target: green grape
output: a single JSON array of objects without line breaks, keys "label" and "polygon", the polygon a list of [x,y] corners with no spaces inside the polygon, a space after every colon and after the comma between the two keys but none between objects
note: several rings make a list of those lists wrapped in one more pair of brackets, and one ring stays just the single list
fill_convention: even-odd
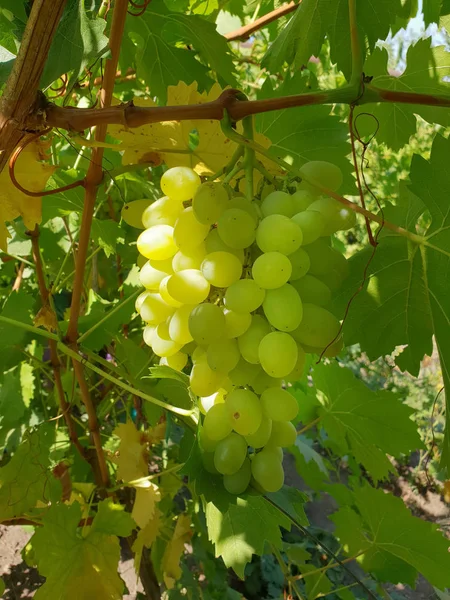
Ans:
[{"label": "green grape", "polygon": [[151,325],[157,325],[163,321],[164,321],[174,313],[175,308],[167,305],[160,295],[159,293],[149,293],[144,300],[140,308],[140,315],[143,321]]},{"label": "green grape", "polygon": [[207,353],[207,358],[209,366],[215,371],[220,371],[227,373],[236,367],[240,358],[240,354],[237,341],[234,339],[221,339],[213,342],[208,346]]},{"label": "green grape", "polygon": [[240,336],[245,333],[250,326],[252,318],[250,313],[240,313],[224,308],[223,312],[225,317],[226,327],[226,333],[228,338],[236,338]]},{"label": "green grape", "polygon": [[135,304],[135,309],[138,314],[140,314],[141,307],[145,299],[146,299],[150,292],[146,290],[140,294],[139,295],[136,299]]},{"label": "green grape", "polygon": [[189,316],[194,307],[193,305],[183,305],[175,311],[169,322],[169,336],[175,341],[180,344],[187,344],[191,342],[193,338],[189,330]]},{"label": "green grape", "polygon": [[317,213],[321,215],[323,219],[323,224],[322,235],[331,235],[337,231],[350,229],[356,225],[356,213],[333,198],[325,197],[321,197],[310,205],[305,214],[312,213]]},{"label": "green grape", "polygon": [[298,381],[302,378],[304,371],[306,360],[306,353],[303,347],[297,344],[298,357],[295,365],[291,372],[284,378],[287,381],[292,383]]},{"label": "green grape", "polygon": [[170,337],[167,323],[164,322],[159,324],[156,329],[152,336],[151,341],[152,341],[151,346],[153,351],[157,356],[162,357],[168,357],[172,356],[177,353],[181,349],[181,345],[173,341]]},{"label": "green grape", "polygon": [[172,274],[167,283],[167,290],[172,298],[186,304],[199,304],[205,300],[208,296],[210,291],[210,285],[204,277],[200,270],[192,269],[188,269]]},{"label": "green grape", "polygon": [[219,440],[213,440],[208,437],[205,432],[202,426],[199,431],[198,438],[200,448],[206,453],[213,453],[218,444]]},{"label": "green grape", "polygon": [[215,223],[226,208],[228,204],[228,193],[226,189],[221,183],[215,182],[208,182],[200,185],[195,194],[193,201],[193,209],[196,217],[199,222],[205,225],[211,225]]},{"label": "green grape", "polygon": [[269,375],[262,369],[251,383],[251,386],[256,393],[260,394],[268,388],[273,387],[280,387],[282,383],[282,379],[278,378],[274,378]]},{"label": "green grape", "polygon": [[189,326],[190,332],[196,342],[201,345],[208,345],[217,340],[224,338],[226,334],[226,329],[225,318],[223,312],[219,306],[213,304],[205,303],[198,306],[193,309],[189,318]]},{"label": "green grape", "polygon": [[206,255],[206,249],[204,243],[202,243],[197,246],[183,252],[181,250],[176,253],[173,257],[172,262],[173,271],[176,272],[188,269],[195,269],[200,270],[201,265]]},{"label": "green grape", "polygon": [[209,231],[209,225],[201,224],[196,218],[192,207],[188,207],[181,212],[174,226],[173,234],[173,238],[177,248],[183,251],[188,251],[200,245],[205,239]]},{"label": "green grape", "polygon": [[257,226],[259,220],[259,215],[258,208],[257,204],[253,202],[249,199],[242,196],[237,196],[230,199],[228,203],[228,208],[235,208],[240,209],[246,212],[251,216]]},{"label": "green grape", "polygon": [[260,194],[261,201],[262,201],[271,193],[275,191],[276,191],[275,185],[269,183],[262,180],[263,182],[262,188]]},{"label": "green grape", "polygon": [[245,458],[244,462],[238,471],[232,474],[225,474],[223,477],[223,483],[226,490],[230,493],[236,495],[242,494],[247,488],[250,482],[251,478],[251,463],[249,458]]},{"label": "green grape", "polygon": [[279,387],[273,387],[265,390],[261,396],[261,402],[264,414],[274,422],[283,421],[289,421],[295,418],[298,413],[298,404],[296,398],[287,391]]},{"label": "green grape", "polygon": [[239,434],[232,432],[224,439],[219,442],[215,450],[214,457],[214,464],[219,472],[225,475],[230,475],[237,472],[243,464],[247,455],[247,445],[244,438]]},{"label": "green grape", "polygon": [[151,290],[158,290],[161,282],[168,275],[165,271],[161,271],[153,267],[148,260],[141,269],[139,273],[139,281],[146,289]]},{"label": "green grape", "polygon": [[259,345],[264,336],[268,334],[271,329],[269,324],[264,317],[255,314],[253,315],[251,325],[244,334],[237,338],[239,349],[244,359],[248,362],[255,364],[259,364],[259,356],[258,351]]},{"label": "green grape", "polygon": [[330,264],[333,252],[329,244],[331,239],[327,238],[321,238],[303,248],[310,258],[310,268],[308,273],[316,277],[321,277],[329,273],[330,269]]},{"label": "green grape", "polygon": [[228,409],[225,403],[219,403],[213,405],[209,410],[205,416],[203,424],[203,432],[210,440],[217,441],[226,438],[231,432],[233,428],[233,423]]},{"label": "green grape", "polygon": [[272,429],[272,420],[263,414],[260,426],[255,432],[255,433],[245,436],[245,438],[249,446],[251,446],[256,449],[264,447],[267,443],[270,438]]},{"label": "green grape", "polygon": [[329,270],[322,276],[317,277],[323,280],[332,292],[336,291],[341,286],[343,281],[349,276],[349,268],[347,259],[339,252],[335,248],[330,248],[328,259],[328,266]]},{"label": "green grape", "polygon": [[182,307],[183,303],[174,299],[169,293],[167,289],[167,286],[170,279],[171,275],[167,275],[160,283],[159,292],[164,301],[170,306],[177,308]]},{"label": "green grape", "polygon": [[241,279],[230,286],[226,291],[224,299],[225,306],[230,310],[232,310],[238,313],[249,313],[254,311],[262,304],[265,297],[265,290],[260,287],[253,279]]},{"label": "green grape", "polygon": [[199,407],[201,412],[206,415],[207,413],[215,404],[224,403],[224,396],[227,392],[222,388],[216,392],[207,397],[203,397],[199,398]]},{"label": "green grape", "polygon": [[289,218],[284,215],[269,215],[260,222],[256,234],[256,241],[259,248],[264,252],[279,252],[285,255],[291,254],[301,246],[303,237],[300,227]]},{"label": "green grape", "polygon": [[183,202],[192,199],[201,182],[200,178],[195,171],[188,167],[179,166],[168,169],[161,177],[160,185],[163,193],[177,201]]},{"label": "green grape", "polygon": [[251,385],[253,380],[255,379],[260,372],[260,368],[259,365],[247,362],[242,356],[234,369],[229,372],[229,376],[234,386],[244,386]]},{"label": "green grape", "polygon": [[302,278],[292,282],[291,285],[296,289],[304,303],[308,303],[315,304],[319,306],[326,306],[331,300],[331,292],[325,283],[311,275],[307,274]]},{"label": "green grape", "polygon": [[172,262],[173,258],[172,256],[163,260],[159,260],[149,259],[148,261],[153,268],[160,271],[166,272],[166,274],[171,274],[174,272],[172,266]]},{"label": "green grape", "polygon": [[203,362],[207,361],[206,352],[206,348],[201,346],[197,346],[193,352],[191,357],[193,364],[203,361]]},{"label": "green grape", "polygon": [[299,325],[302,320],[303,311],[302,308],[302,302],[296,290],[290,284],[286,284],[281,287],[274,290],[267,290],[263,305],[264,314],[271,325],[281,331],[289,332],[295,330]]},{"label": "green grape", "polygon": [[280,287],[286,283],[291,276],[292,270],[291,259],[286,256],[278,252],[268,252],[258,257],[255,261],[252,268],[252,275],[255,282],[261,287],[265,289],[272,289]]},{"label": "green grape", "polygon": [[288,375],[294,369],[298,356],[298,351],[296,342],[289,334],[280,332],[271,332],[264,337],[261,341],[258,350],[260,362],[262,367],[271,377],[278,378],[282,378]]},{"label": "green grape", "polygon": [[306,210],[311,203],[316,199],[316,196],[310,192],[305,190],[297,190],[291,197],[293,203],[294,209],[294,215],[301,212]]},{"label": "green grape", "polygon": [[192,393],[200,397],[206,397],[211,395],[216,392],[222,387],[225,376],[223,373],[213,371],[211,370],[205,359],[194,363],[190,375],[190,386]]},{"label": "green grape", "polygon": [[267,196],[263,201],[261,205],[261,210],[264,217],[277,214],[284,215],[291,218],[294,214],[295,206],[290,195],[281,191],[274,191]]},{"label": "green grape", "polygon": [[[191,341],[184,343],[180,351],[189,356],[194,352],[197,347],[197,344],[191,339]],[[169,320],[169,332],[170,330],[170,325],[175,316],[175,313]],[[192,309],[194,307],[189,305],[184,305]],[[172,339],[174,339],[173,335],[171,334]],[[191,337],[190,334],[188,335]],[[184,306],[183,307],[180,308],[184,308]]]},{"label": "green grape", "polygon": [[288,259],[290,260],[292,272],[290,277],[290,281],[297,280],[305,276],[310,268],[310,260],[309,256],[303,248],[299,248],[293,253],[289,255]]},{"label": "green grape", "polygon": [[157,225],[143,231],[139,236],[137,240],[137,248],[140,253],[148,259],[163,260],[171,257],[178,251],[174,241],[173,234],[174,230],[171,226],[162,224],[163,225]]},{"label": "green grape", "polygon": [[219,235],[217,228],[210,230],[205,240],[205,246],[207,255],[208,254],[219,251],[222,251],[230,253],[234,255],[239,259],[242,264],[244,264],[245,254],[243,249],[236,249],[232,248],[223,242]]},{"label": "green grape", "polygon": [[230,392],[225,399],[225,403],[231,416],[233,424],[233,429],[238,433],[242,435],[248,435],[256,432],[261,423],[262,417],[262,411],[259,398],[256,394],[251,391],[246,389],[239,388]]},{"label": "green grape", "polygon": [[310,161],[303,165],[300,170],[302,175],[307,179],[311,181],[311,184],[303,180],[300,185],[301,188],[315,193],[320,191],[312,184],[315,182],[333,191],[337,191],[342,184],[343,180],[343,176],[341,170],[335,165],[329,162],[323,161]]},{"label": "green grape", "polygon": [[153,337],[156,331],[156,326],[152,325],[148,325],[144,328],[143,333],[143,337],[144,343],[150,347],[152,346],[153,341]]},{"label": "green grape", "polygon": [[[325,230],[325,226],[326,222],[324,216],[319,212],[310,209],[296,214],[291,219],[302,229],[303,238],[302,245],[305,246],[310,244],[323,235],[326,235]],[[315,204],[314,202],[311,206]]]},{"label": "green grape", "polygon": [[338,335],[340,328],[340,323],[333,314],[324,308],[313,304],[305,303],[303,306],[303,320],[295,331],[292,332],[292,336],[301,344],[304,344],[318,348],[324,348]]},{"label": "green grape", "polygon": [[146,208],[141,215],[141,222],[145,228],[149,228],[155,225],[166,224],[173,227],[179,215],[183,209],[183,205],[182,203],[167,196],[155,201]]},{"label": "green grape", "polygon": [[323,347],[321,348],[304,345],[305,352],[312,354],[316,354],[320,357],[323,353],[323,357],[332,358],[338,355],[344,347],[344,342],[341,334],[333,343],[326,347],[325,352]]},{"label": "green grape", "polygon": [[173,355],[161,357],[159,364],[162,365],[168,366],[178,371],[182,371],[186,365],[188,360],[187,355],[181,352],[178,352]]},{"label": "green grape", "polygon": [[276,492],[284,485],[284,472],[283,467],[276,455],[272,452],[264,449],[254,456],[251,467],[252,471],[252,475],[258,484],[267,492]]},{"label": "green grape", "polygon": [[297,433],[295,428],[293,424],[289,421],[272,421],[272,431],[271,436],[269,440],[269,444],[278,447],[289,447],[293,445],[297,437]]},{"label": "green grape", "polygon": [[255,235],[256,225],[254,220],[249,213],[241,209],[232,208],[224,211],[218,220],[217,224],[217,228],[219,235],[225,244],[236,249],[243,249],[251,245],[255,239]]},{"label": "green grape", "polygon": [[121,213],[121,217],[123,221],[132,227],[139,229],[147,228],[150,226],[142,225],[142,215],[145,210],[149,205],[151,201],[148,199],[143,199],[141,200],[136,200],[126,204],[122,208]]},{"label": "green grape", "polygon": [[207,472],[214,475],[218,475],[219,473],[216,468],[214,462],[214,452],[206,452],[201,454],[201,459],[204,467]]},{"label": "green grape", "polygon": [[220,251],[207,254],[201,265],[201,270],[204,276],[209,282],[213,286],[221,288],[228,287],[232,284],[240,279],[242,272],[242,264],[235,255],[223,251]]}]

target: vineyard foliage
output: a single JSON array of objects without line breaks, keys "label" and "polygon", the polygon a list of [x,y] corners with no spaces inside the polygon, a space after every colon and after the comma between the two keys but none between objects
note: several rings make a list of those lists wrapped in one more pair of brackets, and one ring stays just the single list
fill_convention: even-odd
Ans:
[{"label": "vineyard foliage", "polygon": [[[0,524],[34,528],[22,557],[46,579],[33,597],[47,600],[122,599],[128,590],[118,571],[122,552],[131,553],[142,596],[153,599],[330,598],[389,598],[390,583],[415,586],[421,574],[444,599],[450,585],[449,537],[437,525],[417,516],[393,492],[397,477],[419,456],[419,472],[429,488],[448,495],[450,473],[450,328],[450,103],[449,2],[445,0],[303,0],[286,3],[275,0],[66,0],[58,24],[40,72],[38,101],[23,115],[9,113],[17,72],[34,69],[24,50],[49,0],[1,0],[0,5],[0,159],[8,154],[0,179]],[[324,530],[308,520],[311,503],[328,495],[336,508]],[[7,146],[5,123],[22,129],[15,153]],[[55,114],[82,125],[85,117],[98,127],[62,127]],[[173,107],[170,117],[158,118],[160,107]],[[393,64],[402,46],[404,63]],[[423,368],[434,364],[431,377]]]}]

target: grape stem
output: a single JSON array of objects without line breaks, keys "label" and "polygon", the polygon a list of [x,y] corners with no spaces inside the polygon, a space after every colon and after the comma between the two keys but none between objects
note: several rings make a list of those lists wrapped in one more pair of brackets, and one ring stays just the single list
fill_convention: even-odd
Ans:
[{"label": "grape stem", "polygon": [[[244,152],[244,168],[246,183],[246,197],[251,203],[253,199],[253,176],[255,157],[255,150],[249,146],[246,146]],[[243,127],[244,135],[249,141],[253,141],[253,118],[251,115],[243,119]]]}]

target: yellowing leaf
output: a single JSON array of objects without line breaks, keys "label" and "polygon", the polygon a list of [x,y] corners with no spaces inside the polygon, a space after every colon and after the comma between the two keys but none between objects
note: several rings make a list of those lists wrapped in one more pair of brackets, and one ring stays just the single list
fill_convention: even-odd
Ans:
[{"label": "yellowing leaf", "polygon": [[57,331],[57,319],[55,313],[48,304],[41,307],[34,319],[34,325],[37,327],[42,326],[49,331]]},{"label": "yellowing leaf", "polygon": [[[20,191],[13,183],[10,177],[8,169],[4,169],[0,174],[0,248],[6,251],[7,247],[7,239],[9,235],[5,222],[11,221],[21,215],[26,227],[31,230],[41,219],[41,198],[27,195]],[[39,142],[32,142],[21,152],[15,164],[14,172],[18,183],[30,191],[37,192],[44,189],[48,179],[57,168],[44,162],[45,156],[44,145]]]},{"label": "yellowing leaf", "polygon": [[153,517],[155,513],[156,503],[161,500],[161,494],[157,485],[149,481],[147,487],[137,487],[135,501],[133,506],[132,515],[133,518],[139,527],[145,528],[149,522]]},{"label": "yellowing leaf", "polygon": [[151,546],[156,539],[160,528],[160,522],[162,514],[156,507],[153,517],[146,526],[145,528],[140,530],[134,543],[132,549],[135,555],[135,569],[138,574],[144,546],[148,548]]},{"label": "yellowing leaf", "polygon": [[162,561],[163,576],[166,587],[169,589],[173,588],[175,583],[181,576],[180,560],[184,550],[184,544],[191,538],[190,521],[190,516],[181,514],[178,518],[176,526],[171,540],[168,544],[165,550]]},{"label": "yellowing leaf", "polygon": [[147,450],[145,442],[145,436],[138,431],[132,421],[128,421],[127,423],[118,425],[113,433],[121,439],[118,451],[118,455],[114,460],[118,467],[117,472],[117,478],[126,482],[138,479],[148,474],[147,463]]}]

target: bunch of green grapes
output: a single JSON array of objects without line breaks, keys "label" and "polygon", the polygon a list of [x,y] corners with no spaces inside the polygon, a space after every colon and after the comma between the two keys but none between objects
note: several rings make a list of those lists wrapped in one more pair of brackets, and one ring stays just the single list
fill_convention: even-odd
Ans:
[{"label": "bunch of green grapes", "polygon": [[[205,467],[209,472],[222,475],[224,487],[232,494],[241,494],[251,485],[262,491],[276,492],[283,484],[282,449],[295,443],[296,431],[292,421],[298,415],[298,401],[289,391],[291,384],[302,377],[306,353],[321,354],[328,345],[326,356],[335,356],[342,347],[339,322],[326,306],[347,274],[346,259],[331,246],[331,235],[338,230],[353,227],[355,215],[333,199],[315,196],[313,187],[302,182],[294,194],[273,190],[259,201],[230,194],[228,187],[218,182],[203,182],[191,168],[174,167],[164,173],[160,184],[165,196],[146,207],[142,215],[143,231],[137,241],[138,250],[147,260],[140,270],[140,280],[145,289],[136,301],[136,309],[145,324],[143,339],[164,364],[178,370],[189,369],[191,391],[197,396],[202,418],[199,440]],[[302,167],[306,177],[334,190],[342,183],[341,171],[332,164],[316,161]]]}]

